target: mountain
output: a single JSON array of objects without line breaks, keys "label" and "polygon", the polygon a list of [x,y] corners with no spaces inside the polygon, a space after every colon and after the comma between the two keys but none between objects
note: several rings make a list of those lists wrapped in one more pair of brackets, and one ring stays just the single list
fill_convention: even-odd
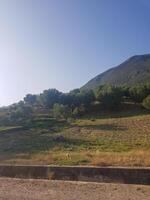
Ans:
[{"label": "mountain", "polygon": [[109,84],[118,86],[121,85],[132,85],[145,82],[150,81],[150,54],[146,54],[144,55],[137,55],[130,58],[121,64],[116,67],[110,69],[100,74],[91,80],[82,87],[82,89],[93,89],[103,84]]}]

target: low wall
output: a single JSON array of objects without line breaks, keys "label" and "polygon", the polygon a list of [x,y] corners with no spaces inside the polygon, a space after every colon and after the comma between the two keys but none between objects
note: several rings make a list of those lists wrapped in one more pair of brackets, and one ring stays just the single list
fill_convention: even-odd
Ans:
[{"label": "low wall", "polygon": [[32,166],[10,165],[0,165],[0,176],[7,177],[29,178],[43,179],[60,180],[82,181],[98,182],[113,183],[137,184],[150,185],[150,168],[141,168],[113,167],[84,167],[77,166],[79,167],[73,167],[75,166],[70,167],[62,166],[64,167],[54,166],[47,166],[49,165],[43,166]]}]

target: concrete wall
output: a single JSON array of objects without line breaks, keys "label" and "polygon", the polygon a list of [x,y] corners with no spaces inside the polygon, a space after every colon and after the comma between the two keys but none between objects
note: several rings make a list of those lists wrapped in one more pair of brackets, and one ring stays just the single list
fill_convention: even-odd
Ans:
[{"label": "concrete wall", "polygon": [[25,178],[34,178],[39,179],[37,178],[43,179],[47,179],[48,177],[48,166],[24,166],[18,165],[20,166],[14,165],[0,165],[0,176],[8,177]]},{"label": "concrete wall", "polygon": [[69,167],[47,166],[20,166],[4,165],[0,165],[0,176],[10,177],[27,178],[37,178],[44,179],[61,180],[82,181],[100,182],[113,183],[139,184],[150,185],[150,168],[132,168],[116,167],[118,168],[112,167],[79,167]]}]

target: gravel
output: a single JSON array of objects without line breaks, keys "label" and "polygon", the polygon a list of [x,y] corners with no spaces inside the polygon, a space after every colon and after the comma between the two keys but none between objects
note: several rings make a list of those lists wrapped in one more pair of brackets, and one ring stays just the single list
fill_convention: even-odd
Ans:
[{"label": "gravel", "polygon": [[118,184],[92,183],[82,182],[56,181],[44,180],[22,179],[0,178],[0,200],[57,200],[150,200],[150,186],[134,185]]}]

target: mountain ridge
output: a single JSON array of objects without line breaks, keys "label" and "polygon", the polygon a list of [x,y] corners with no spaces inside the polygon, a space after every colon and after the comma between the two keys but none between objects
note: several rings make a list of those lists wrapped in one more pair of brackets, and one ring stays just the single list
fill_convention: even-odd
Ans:
[{"label": "mountain ridge", "polygon": [[119,86],[120,85],[131,85],[138,84],[150,81],[150,54],[145,54],[143,55],[135,55],[129,58],[122,63],[117,66],[111,68],[98,75],[86,83],[81,89],[93,89],[99,86],[99,85],[108,84]]}]

